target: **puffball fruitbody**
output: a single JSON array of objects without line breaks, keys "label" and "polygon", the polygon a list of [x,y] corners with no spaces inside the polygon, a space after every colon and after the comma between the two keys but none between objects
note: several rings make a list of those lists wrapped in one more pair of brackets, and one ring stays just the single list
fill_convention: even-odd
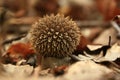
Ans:
[{"label": "puffball fruitbody", "polygon": [[77,25],[73,20],[68,17],[64,17],[64,15],[56,14],[58,15],[54,15],[46,16],[40,19],[35,23],[33,24],[31,29],[30,31],[31,37],[30,37],[33,48],[37,51],[36,52],[45,57],[45,56],[48,57],[59,57],[59,58],[68,56],[68,54],[72,54],[72,53],[76,48],[80,41],[80,31]]}]

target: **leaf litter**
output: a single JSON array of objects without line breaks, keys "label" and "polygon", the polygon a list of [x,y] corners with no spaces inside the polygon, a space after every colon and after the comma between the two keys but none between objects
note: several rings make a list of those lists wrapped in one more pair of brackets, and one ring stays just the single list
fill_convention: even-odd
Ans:
[{"label": "leaf litter", "polygon": [[[16,2],[16,0],[9,1],[0,0],[0,6],[3,5],[0,9],[0,43],[0,77],[3,80],[14,80],[18,79],[19,76],[21,80],[55,80],[111,80],[120,80],[120,47],[119,32],[120,18],[118,14],[120,13],[119,6],[120,1],[118,0],[99,0],[95,1],[91,0],[69,0],[65,2],[62,0],[57,1],[55,0],[48,0],[44,1],[34,0],[36,1],[29,0],[31,1],[18,0],[18,2]],[[38,63],[42,61],[42,57],[36,53],[31,46],[31,44],[29,41],[30,35],[28,34],[31,24],[38,20],[38,17],[42,18],[43,16],[47,14],[51,14],[52,13],[61,13],[71,18],[76,21],[81,30],[81,34],[82,34],[80,42],[75,51],[73,54],[64,59],[50,58],[46,58],[47,62],[42,62],[46,65],[48,65],[48,69],[42,69],[42,65]],[[25,3],[29,4],[27,8]],[[16,5],[19,1],[20,5]],[[8,7],[7,8],[6,10],[4,6]]]}]

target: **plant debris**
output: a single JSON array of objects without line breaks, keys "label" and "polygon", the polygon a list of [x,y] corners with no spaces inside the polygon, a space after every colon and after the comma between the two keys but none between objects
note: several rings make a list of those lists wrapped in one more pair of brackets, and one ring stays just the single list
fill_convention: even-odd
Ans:
[{"label": "plant debris", "polygon": [[120,0],[16,0],[0,0],[0,80],[18,80],[19,77],[22,80],[120,80]]}]

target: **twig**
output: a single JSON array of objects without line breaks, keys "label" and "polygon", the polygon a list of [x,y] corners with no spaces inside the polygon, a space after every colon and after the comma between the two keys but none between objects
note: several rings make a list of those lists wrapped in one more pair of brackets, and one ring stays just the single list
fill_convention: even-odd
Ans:
[{"label": "twig", "polygon": [[20,39],[26,36],[26,34],[25,34],[23,35],[22,35],[18,37],[8,40],[5,41],[1,44],[3,45],[7,44]]},{"label": "twig", "polygon": [[108,46],[111,46],[111,36],[109,36],[109,39]]},{"label": "twig", "polygon": [[39,17],[25,17],[21,18],[17,18],[19,19],[15,18],[9,20],[9,25],[19,25],[23,24],[26,25],[26,24],[30,25],[35,22],[35,21],[39,19]]},{"label": "twig", "polygon": [[76,21],[76,23],[77,23],[79,27],[94,27],[92,26],[97,27],[99,26],[105,28],[109,27],[110,23],[108,22],[96,21]]},{"label": "twig", "polygon": [[80,58],[79,57],[75,55],[69,54],[69,55],[72,59],[76,61],[80,61]]}]

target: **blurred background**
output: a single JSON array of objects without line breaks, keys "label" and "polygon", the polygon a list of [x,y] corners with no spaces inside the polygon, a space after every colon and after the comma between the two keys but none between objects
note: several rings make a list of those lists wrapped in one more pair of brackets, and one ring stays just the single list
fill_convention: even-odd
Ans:
[{"label": "blurred background", "polygon": [[[44,16],[47,15],[61,13],[59,14],[64,14],[65,16],[69,16],[77,23],[81,30],[81,32],[87,39],[93,43],[103,44],[107,44],[109,40],[109,36],[111,36],[111,42],[112,44],[119,40],[120,34],[119,20],[120,8],[120,0],[0,0],[0,43],[2,43],[6,40],[8,40],[19,37],[22,35],[27,34],[31,26],[35,21]],[[113,21],[115,22],[110,22]]]}]

